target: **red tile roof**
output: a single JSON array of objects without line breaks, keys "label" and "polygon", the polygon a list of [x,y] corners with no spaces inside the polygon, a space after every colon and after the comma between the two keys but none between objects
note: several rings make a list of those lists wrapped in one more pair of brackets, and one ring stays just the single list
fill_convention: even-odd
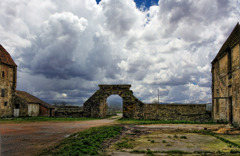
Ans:
[{"label": "red tile roof", "polygon": [[17,67],[17,66],[14,61],[11,57],[10,55],[0,43],[0,63],[6,64],[12,66]]},{"label": "red tile roof", "polygon": [[53,108],[55,107],[47,103],[32,95],[24,91],[22,91],[16,90],[16,95],[25,100],[30,104],[39,104],[47,108]]}]

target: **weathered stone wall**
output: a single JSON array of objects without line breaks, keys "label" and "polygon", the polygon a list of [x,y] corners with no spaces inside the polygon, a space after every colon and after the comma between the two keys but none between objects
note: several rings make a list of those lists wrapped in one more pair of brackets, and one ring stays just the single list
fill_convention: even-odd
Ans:
[{"label": "weathered stone wall", "polygon": [[54,116],[54,109],[52,108],[47,108],[41,105],[39,105],[39,116],[43,116],[50,117]]},{"label": "weathered stone wall", "polygon": [[55,117],[83,117],[83,109],[82,107],[74,106],[65,106],[61,107],[56,107],[55,113]]},{"label": "weathered stone wall", "polygon": [[15,80],[16,68],[3,64],[0,63],[0,117],[9,117],[13,115],[13,95],[15,90],[16,84]]},{"label": "weathered stone wall", "polygon": [[39,116],[39,106],[40,108],[39,104],[30,103],[32,104],[28,104],[28,116],[36,117]]},{"label": "weathered stone wall", "polygon": [[24,117],[28,116],[28,105],[27,101],[23,99],[16,95],[13,96],[14,102],[13,110],[14,109],[19,109],[19,115],[20,117]]},{"label": "weathered stone wall", "polygon": [[107,105],[106,101],[109,96],[115,94],[119,95],[123,100],[123,117],[126,118],[142,118],[143,106],[144,104],[134,96],[132,91],[130,89],[131,85],[99,85],[100,89],[95,92],[84,104],[84,116],[89,117],[98,117],[102,118],[106,117],[107,113]]},{"label": "weathered stone wall", "polygon": [[160,104],[144,104],[134,96],[132,91],[130,89],[131,85],[99,85],[100,89],[95,92],[84,104],[84,117],[97,117],[101,118],[106,117],[107,107],[106,100],[110,95],[115,94],[119,95],[123,100],[123,118],[143,119],[160,120],[177,120],[198,121],[210,121],[210,114],[207,113],[206,109],[206,105],[201,105],[187,104],[189,105],[171,104],[166,105]]},{"label": "weathered stone wall", "polygon": [[[213,105],[212,114],[213,120],[218,121],[223,121],[228,122],[240,127],[240,58],[239,56],[240,52],[239,43],[237,43],[220,56],[219,57],[212,65],[212,76],[213,78],[212,83],[212,87]],[[228,62],[231,61],[231,63]]]},{"label": "weathered stone wall", "polygon": [[240,55],[239,57],[240,51],[240,43],[233,47],[232,52],[232,79],[230,79],[228,83],[229,83],[229,95],[232,96],[232,123],[237,126],[240,127]]},{"label": "weathered stone wall", "polygon": [[206,105],[204,104],[146,104],[144,105],[143,114],[143,119],[158,120],[178,120],[193,121],[197,121],[202,122],[211,120],[210,113],[209,115],[206,111]]}]

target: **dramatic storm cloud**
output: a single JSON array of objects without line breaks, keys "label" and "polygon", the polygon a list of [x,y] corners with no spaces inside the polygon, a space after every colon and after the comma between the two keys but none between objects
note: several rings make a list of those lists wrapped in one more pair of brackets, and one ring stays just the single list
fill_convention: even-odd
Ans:
[{"label": "dramatic storm cloud", "polygon": [[76,0],[58,1],[48,0],[44,1],[34,0],[9,0],[0,2],[1,9],[0,30],[0,42],[12,56],[18,66],[18,76],[17,89],[26,91],[50,103],[57,101],[64,101],[68,103],[80,105],[98,89],[98,84],[132,84],[132,89],[136,97],[149,103],[157,99],[157,94],[159,89],[161,102],[202,103],[211,102],[211,62],[235,25],[239,22],[240,12],[240,2],[236,0],[203,0],[199,1],[189,0],[162,0],[158,1],[122,0],[118,1],[112,0]]}]

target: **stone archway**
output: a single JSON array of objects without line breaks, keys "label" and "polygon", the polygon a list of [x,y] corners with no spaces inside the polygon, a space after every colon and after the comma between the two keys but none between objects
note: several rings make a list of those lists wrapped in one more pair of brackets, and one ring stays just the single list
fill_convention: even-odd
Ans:
[{"label": "stone archway", "polygon": [[107,113],[107,104],[106,99],[111,95],[117,94],[118,95],[123,99],[123,118],[142,118],[143,116],[143,111],[144,103],[143,103],[134,96],[132,91],[130,89],[131,85],[126,84],[124,85],[99,85],[100,89],[95,92],[84,104],[83,111],[84,109],[84,116],[87,117],[91,117],[102,118],[106,117]]}]

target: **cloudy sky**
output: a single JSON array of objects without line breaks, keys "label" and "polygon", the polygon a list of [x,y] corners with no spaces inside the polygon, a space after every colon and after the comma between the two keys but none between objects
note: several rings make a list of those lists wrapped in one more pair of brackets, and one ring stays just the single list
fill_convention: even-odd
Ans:
[{"label": "cloudy sky", "polygon": [[18,80],[17,89],[26,91],[50,103],[54,101],[64,101],[74,104],[81,104],[91,96],[98,88],[98,84],[130,84],[135,96],[144,102],[151,102],[157,98],[158,90],[160,91],[160,102],[200,103],[211,102],[211,62],[234,27],[240,19],[240,0],[234,0],[151,0],[81,0],[7,0],[0,0],[0,42],[12,56],[18,66]]}]

